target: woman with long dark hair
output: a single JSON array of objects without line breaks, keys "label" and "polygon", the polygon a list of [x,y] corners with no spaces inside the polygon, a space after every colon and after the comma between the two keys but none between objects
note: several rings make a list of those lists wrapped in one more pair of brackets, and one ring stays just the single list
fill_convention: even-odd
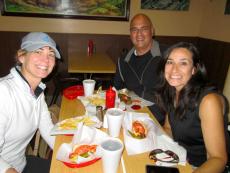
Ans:
[{"label": "woman with long dark hair", "polygon": [[192,43],[180,42],[170,47],[165,53],[159,68],[161,82],[157,91],[154,97],[155,101],[159,106],[162,112],[166,114],[164,128],[169,135],[187,150],[187,154],[188,162],[195,168],[193,172],[199,172],[218,173],[224,170],[227,160],[227,124],[226,101],[224,97],[218,92],[217,88],[209,84],[206,75],[206,70],[204,65],[201,61],[198,50]]}]

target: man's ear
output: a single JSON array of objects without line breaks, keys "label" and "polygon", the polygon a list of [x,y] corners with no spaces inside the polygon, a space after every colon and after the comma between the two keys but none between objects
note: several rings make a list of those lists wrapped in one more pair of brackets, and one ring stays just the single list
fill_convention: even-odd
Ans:
[{"label": "man's ear", "polygon": [[151,29],[152,31],[152,37],[156,36],[155,35],[155,29],[152,25]]},{"label": "man's ear", "polygon": [[192,71],[192,75],[194,75],[196,73],[197,69],[196,67],[193,67]]}]

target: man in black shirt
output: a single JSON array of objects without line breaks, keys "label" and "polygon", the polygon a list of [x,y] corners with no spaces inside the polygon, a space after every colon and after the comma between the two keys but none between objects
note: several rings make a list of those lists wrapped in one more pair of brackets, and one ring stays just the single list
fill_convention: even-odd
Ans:
[{"label": "man in black shirt", "polygon": [[[119,90],[119,89],[126,88],[131,91],[133,91],[139,96],[147,100],[152,101],[152,94],[159,80],[159,78],[156,71],[161,57],[161,54],[158,42],[152,39],[153,35],[154,37],[155,30],[151,21],[147,15],[143,14],[136,14],[132,19],[130,23],[130,37],[132,42],[134,46],[124,57],[119,58],[117,64],[117,68],[114,80],[114,84],[115,88]],[[164,117],[159,112],[156,105],[152,105],[154,106],[149,107],[159,122],[161,123],[164,121]]]}]

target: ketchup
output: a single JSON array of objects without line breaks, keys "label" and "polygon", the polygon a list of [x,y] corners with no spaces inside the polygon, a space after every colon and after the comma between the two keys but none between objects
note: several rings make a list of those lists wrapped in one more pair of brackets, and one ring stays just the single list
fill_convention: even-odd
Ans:
[{"label": "ketchup", "polygon": [[94,46],[93,42],[94,41],[90,40],[88,42],[88,56],[91,56],[93,54]]},{"label": "ketchup", "polygon": [[115,103],[116,93],[112,88],[111,85],[110,87],[107,91],[106,89],[106,106],[107,110],[109,108],[114,108],[115,107]]},{"label": "ketchup", "polygon": [[131,108],[135,110],[141,109],[141,106],[139,105],[132,105]]}]

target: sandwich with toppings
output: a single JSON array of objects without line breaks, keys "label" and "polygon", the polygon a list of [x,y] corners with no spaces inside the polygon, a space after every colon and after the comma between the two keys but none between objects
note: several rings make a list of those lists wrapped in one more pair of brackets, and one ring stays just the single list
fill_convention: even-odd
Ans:
[{"label": "sandwich with toppings", "polygon": [[132,104],[132,100],[131,97],[128,96],[128,95],[121,93],[118,94],[118,98],[119,98],[121,102],[123,102],[128,105]]},{"label": "sandwich with toppings", "polygon": [[88,158],[92,157],[93,160],[94,156],[94,155],[96,151],[97,145],[90,145],[84,144],[86,145],[77,145],[73,147],[73,151],[70,153],[69,157],[70,161],[76,163],[78,159],[79,156],[84,158]]},{"label": "sandwich with toppings", "polygon": [[142,139],[146,137],[147,135],[147,129],[142,121],[140,121],[136,120],[132,122],[132,131],[128,130],[129,134],[133,137],[138,139]]}]

